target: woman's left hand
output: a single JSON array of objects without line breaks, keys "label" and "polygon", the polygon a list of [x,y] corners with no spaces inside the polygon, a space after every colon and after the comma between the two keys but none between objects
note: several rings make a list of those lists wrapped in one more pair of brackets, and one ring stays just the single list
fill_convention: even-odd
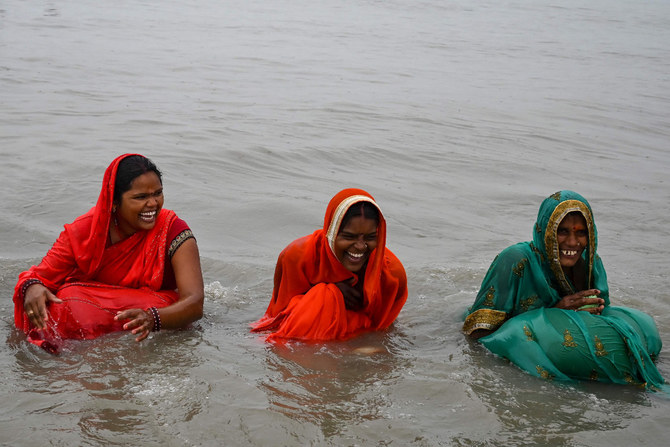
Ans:
[{"label": "woman's left hand", "polygon": [[345,307],[346,309],[356,311],[361,310],[364,306],[362,293],[357,289],[351,285],[352,279],[342,281],[334,284],[340,289],[343,296]]},{"label": "woman's left hand", "polygon": [[[568,310],[583,311],[598,315],[603,311],[605,302],[604,299],[597,297],[601,292],[597,289],[588,289],[563,297],[554,307]],[[593,306],[595,307],[582,308],[582,306]]]},{"label": "woman's left hand", "polygon": [[114,318],[115,321],[130,320],[123,325],[123,330],[130,330],[132,334],[138,335],[135,340],[139,342],[147,338],[154,324],[153,317],[150,312],[140,309],[130,309],[118,313]]}]

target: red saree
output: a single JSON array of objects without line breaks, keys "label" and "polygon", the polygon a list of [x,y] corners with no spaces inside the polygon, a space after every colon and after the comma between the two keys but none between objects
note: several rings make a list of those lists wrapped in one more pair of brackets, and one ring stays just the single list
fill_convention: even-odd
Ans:
[{"label": "red saree", "polygon": [[364,277],[364,308],[358,311],[346,310],[342,293],[335,283],[353,278],[358,281],[358,276],[344,267],[334,254],[331,242],[338,233],[343,215],[354,204],[365,200],[377,206],[372,197],[367,192],[356,189],[346,189],[337,194],[328,204],[323,228],[293,242],[284,249],[279,256],[275,271],[272,298],[264,316],[251,325],[254,332],[270,331],[267,341],[282,339],[321,340],[340,340],[350,338],[362,332],[386,329],[395,321],[407,298],[407,283],[404,268],[396,256],[385,247],[386,235],[386,225],[381,211],[377,234],[377,247],[370,255]]},{"label": "red saree", "polygon": [[[173,211],[162,209],[153,228],[147,231],[139,231],[114,245],[109,245],[109,228],[112,212],[114,185],[118,163],[131,153],[116,158],[105,172],[102,189],[96,206],[70,224],[65,225],[64,230],[40,264],[20,274],[13,297],[15,308],[15,326],[26,333],[29,341],[50,351],[57,351],[62,338],[89,339],[109,332],[121,330],[123,323],[112,320],[118,311],[133,308],[164,307],[177,301],[179,295],[173,290],[160,290],[163,283],[166,258],[166,247],[168,231],[177,217]],[[49,320],[47,329],[39,330],[32,325],[24,311],[22,287],[25,281],[39,280],[64,303],[48,303]]]}]

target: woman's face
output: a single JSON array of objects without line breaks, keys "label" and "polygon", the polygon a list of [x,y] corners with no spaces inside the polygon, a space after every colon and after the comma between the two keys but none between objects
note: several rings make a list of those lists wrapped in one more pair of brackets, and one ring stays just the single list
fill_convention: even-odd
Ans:
[{"label": "woman's face", "polygon": [[117,204],[116,215],[119,230],[125,238],[138,231],[143,230],[149,230],[153,228],[156,222],[158,214],[163,206],[164,201],[162,184],[157,174],[153,172],[148,172],[139,176],[132,181],[130,189],[122,195],[120,203]]},{"label": "woman's face", "polygon": [[586,247],[588,242],[588,232],[585,218],[579,213],[569,213],[562,220],[557,229],[557,239],[559,250],[560,263],[563,268],[568,268],[572,267],[577,263]]},{"label": "woman's face", "polygon": [[334,251],[337,258],[348,271],[357,272],[366,264],[370,253],[377,247],[377,222],[373,219],[369,219],[362,216],[356,216],[351,218],[347,224],[337,235],[334,242]]}]

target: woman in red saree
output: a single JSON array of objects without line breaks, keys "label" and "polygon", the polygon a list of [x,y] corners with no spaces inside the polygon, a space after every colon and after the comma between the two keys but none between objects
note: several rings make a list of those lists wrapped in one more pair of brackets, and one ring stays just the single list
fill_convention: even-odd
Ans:
[{"label": "woman in red saree", "polygon": [[51,352],[58,352],[62,339],[90,339],[112,331],[127,330],[136,335],[137,342],[145,339],[151,332],[166,328],[180,328],[201,318],[204,298],[203,282],[197,245],[190,228],[173,211],[162,208],[164,199],[161,173],[149,159],[137,154],[125,154],[115,159],[106,170],[97,204],[88,212],[67,225],[53,246],[39,264],[20,274],[14,293],[15,326],[25,332],[29,341]]},{"label": "woman in red saree", "polygon": [[323,228],[293,242],[281,252],[276,265],[272,298],[264,316],[252,325],[252,331],[271,331],[267,340],[292,339],[321,341],[347,339],[365,331],[383,330],[393,323],[407,299],[407,283],[405,271],[400,261],[386,246],[386,223],[378,206],[371,195],[360,189],[345,189],[336,195],[327,207]]}]

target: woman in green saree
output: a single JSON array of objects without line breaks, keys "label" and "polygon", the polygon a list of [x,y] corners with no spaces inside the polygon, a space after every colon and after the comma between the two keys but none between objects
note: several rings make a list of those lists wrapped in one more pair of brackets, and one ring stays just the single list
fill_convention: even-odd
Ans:
[{"label": "woman in green saree", "polygon": [[590,205],[581,195],[571,191],[560,191],[545,199],[540,207],[531,242],[522,242],[506,248],[495,258],[484,279],[474,304],[469,310],[462,329],[466,334],[478,340],[492,352],[509,360],[533,375],[547,379],[570,380],[576,379],[618,383],[640,384],[652,388],[663,388],[664,380],[652,362],[663,346],[653,318],[643,312],[630,308],[610,306],[606,274],[601,260],[597,253],[597,232]]}]

